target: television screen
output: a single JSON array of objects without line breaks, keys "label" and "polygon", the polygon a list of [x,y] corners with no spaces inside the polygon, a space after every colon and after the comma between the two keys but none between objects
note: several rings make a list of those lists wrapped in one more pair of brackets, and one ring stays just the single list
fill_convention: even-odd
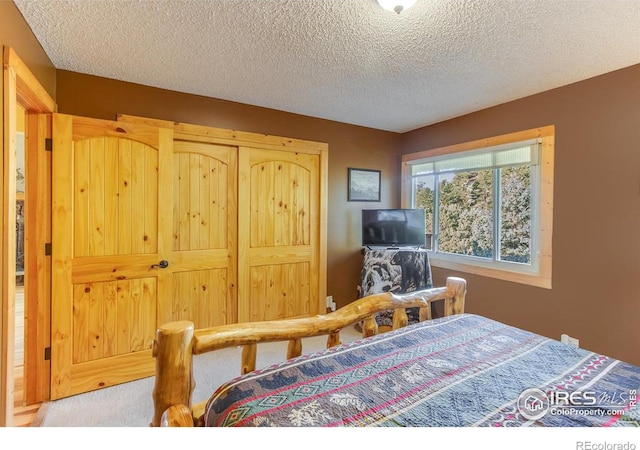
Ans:
[{"label": "television screen", "polygon": [[422,209],[366,209],[362,211],[362,246],[369,246],[400,247],[405,246],[425,246],[425,211]]}]

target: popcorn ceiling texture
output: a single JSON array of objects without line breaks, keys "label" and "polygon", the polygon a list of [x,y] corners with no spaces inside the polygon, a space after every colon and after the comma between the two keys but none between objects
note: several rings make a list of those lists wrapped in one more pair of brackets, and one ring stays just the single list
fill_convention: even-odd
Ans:
[{"label": "popcorn ceiling texture", "polygon": [[373,0],[14,0],[56,68],[265,107],[396,132],[402,132],[640,63],[640,0],[418,0],[415,6],[399,15],[382,9]]}]

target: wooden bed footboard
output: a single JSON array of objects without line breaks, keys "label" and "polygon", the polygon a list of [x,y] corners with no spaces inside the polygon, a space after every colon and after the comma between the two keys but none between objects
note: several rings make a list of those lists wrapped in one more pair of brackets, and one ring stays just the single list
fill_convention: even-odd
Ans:
[{"label": "wooden bed footboard", "polygon": [[327,335],[327,348],[340,344],[340,330],[353,324],[363,321],[363,337],[377,334],[378,329],[374,314],[388,310],[394,310],[393,321],[394,330],[408,324],[406,308],[420,308],[420,321],[431,319],[431,304],[437,301],[444,301],[444,316],[463,313],[466,291],[466,281],[462,278],[448,277],[445,287],[432,288],[401,295],[387,293],[371,295],[357,300],[333,312],[313,317],[233,324],[195,330],[192,322],[184,321],[168,323],[158,328],[153,346],[153,355],[156,359],[155,385],[153,391],[154,411],[151,426],[194,426],[194,418],[203,412],[204,403],[192,409],[192,394],[196,384],[193,375],[193,355],[230,347],[242,346],[242,358],[240,372],[244,374],[254,370],[258,343],[288,341],[287,359],[302,355],[302,338]]}]

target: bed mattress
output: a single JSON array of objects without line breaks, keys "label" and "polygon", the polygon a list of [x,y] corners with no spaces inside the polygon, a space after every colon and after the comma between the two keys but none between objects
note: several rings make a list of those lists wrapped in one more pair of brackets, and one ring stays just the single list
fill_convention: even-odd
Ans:
[{"label": "bed mattress", "polygon": [[640,426],[640,416],[636,398],[640,385],[640,368],[612,358],[574,347],[478,315],[461,314],[410,325],[401,329],[335,347],[322,352],[302,356],[237,378],[218,388],[208,402],[201,420],[205,426],[255,426],[315,427],[390,426],[417,427],[508,427],[531,426],[560,427],[583,426]]}]

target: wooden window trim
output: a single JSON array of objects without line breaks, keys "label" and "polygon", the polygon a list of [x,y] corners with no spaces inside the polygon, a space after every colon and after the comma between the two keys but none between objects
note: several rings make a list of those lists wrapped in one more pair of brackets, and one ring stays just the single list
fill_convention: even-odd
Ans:
[{"label": "wooden window trim", "polygon": [[540,287],[552,289],[552,246],[553,224],[553,194],[555,139],[555,127],[551,125],[502,135],[403,155],[402,160],[402,173],[401,202],[404,207],[409,207],[411,200],[411,177],[410,162],[429,157],[452,154],[472,150],[485,148],[537,138],[541,139],[540,160],[540,188],[538,238],[538,272],[531,274],[452,261],[441,258],[436,254],[430,253],[430,261],[432,266],[483,276]]}]

